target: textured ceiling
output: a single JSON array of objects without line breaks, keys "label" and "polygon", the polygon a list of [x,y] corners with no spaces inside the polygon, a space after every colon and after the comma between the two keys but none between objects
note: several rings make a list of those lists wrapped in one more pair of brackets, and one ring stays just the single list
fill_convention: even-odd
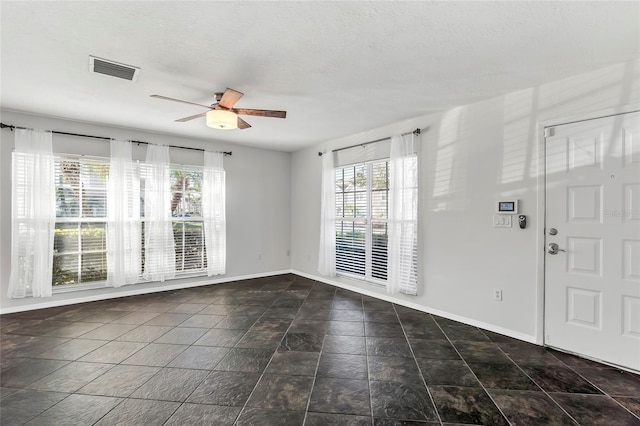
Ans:
[{"label": "textured ceiling", "polygon": [[[94,2],[0,2],[1,26],[1,106],[6,109],[289,151],[320,142],[588,71],[640,56],[640,2],[190,2],[184,1]],[[247,130],[221,131],[206,127],[204,119],[178,124],[172,120],[204,111],[198,107],[152,99],[151,93],[207,104],[214,102],[213,93],[230,87],[246,93],[236,107],[288,110],[287,120],[244,116],[253,127]],[[142,68],[137,82],[130,82],[88,72],[89,54]]]}]

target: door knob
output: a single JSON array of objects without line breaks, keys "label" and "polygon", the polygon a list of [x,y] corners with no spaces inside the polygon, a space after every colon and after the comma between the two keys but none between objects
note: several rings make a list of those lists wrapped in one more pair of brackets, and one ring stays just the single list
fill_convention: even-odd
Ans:
[{"label": "door knob", "polygon": [[562,249],[559,248],[558,244],[554,243],[549,243],[548,246],[547,252],[550,254],[555,255],[559,252],[566,252],[566,250]]}]

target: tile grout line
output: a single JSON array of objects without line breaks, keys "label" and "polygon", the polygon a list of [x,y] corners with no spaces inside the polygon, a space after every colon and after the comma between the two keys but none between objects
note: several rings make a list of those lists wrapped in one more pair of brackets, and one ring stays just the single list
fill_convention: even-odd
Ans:
[{"label": "tile grout line", "polygon": [[[439,323],[434,318],[434,322],[444,335],[447,340],[454,349],[464,364],[473,375],[476,379],[485,393],[493,403],[503,417],[510,426],[512,423],[509,419],[504,413],[501,407],[499,406],[480,380],[479,379],[476,374],[454,344]],[[492,344],[493,343],[488,336],[484,335],[486,336]],[[479,330],[476,326],[474,328]]]},{"label": "tile grout line", "polygon": [[[397,311],[395,304],[392,304],[394,311],[399,322],[404,336],[412,355],[412,358],[417,367],[423,383],[428,394],[432,405],[435,412],[440,425],[444,424],[443,423],[442,419],[435,403],[435,401],[427,384],[416,357],[403,324]],[[431,318],[431,314],[427,314],[430,318]]]},{"label": "tile grout line", "polygon": [[[260,376],[239,412],[234,421],[232,425],[237,425],[238,420],[245,410],[249,401],[252,396],[265,375],[265,372],[269,365],[272,361],[276,354],[278,349],[284,340],[288,332],[292,326],[295,319],[302,306],[309,296],[309,292],[307,294],[298,308],[291,322],[285,331],[280,341],[276,347],[261,373],[260,372]],[[279,290],[279,295],[269,306],[267,310],[275,304],[278,299],[282,296],[282,292],[287,290]],[[264,312],[254,323],[254,324],[264,316]],[[250,331],[248,329],[243,337]],[[236,344],[242,340],[241,337]],[[290,285],[296,280],[294,279]]]},{"label": "tile grout line", "polygon": [[[565,366],[580,377],[605,395],[611,400],[635,417],[640,419],[640,416],[637,415],[615,399],[613,396],[599,387],[593,382],[583,375],[572,366],[570,364],[566,363],[561,359],[557,357],[552,353],[550,354],[557,359]],[[549,396],[553,399],[556,404],[560,405],[550,394]],[[604,367],[609,368],[608,365]],[[598,368],[597,366],[592,368]],[[589,395],[594,395],[592,394],[586,394]],[[615,369],[615,367],[612,368]]]},{"label": "tile grout line", "polygon": [[[264,372],[275,355],[278,345],[271,356],[269,360],[265,365],[265,367],[260,374],[260,376],[257,381],[249,395],[240,409],[233,422],[233,425],[236,425],[240,417],[244,411],[247,405],[249,400],[253,394],[258,385],[261,381],[264,375]],[[274,300],[267,308],[246,331],[235,343],[233,349],[237,348],[237,344],[248,334],[251,328],[256,323],[261,319],[262,319],[267,310],[276,302],[281,295],[279,291],[278,296]],[[279,344],[280,345],[286,334],[286,330]],[[287,330],[291,327],[291,323],[287,329]],[[222,359],[219,361],[222,362]]]},{"label": "tile grout line", "polygon": [[324,346],[327,335],[325,333],[323,340],[321,348],[316,365],[308,398],[307,399],[307,403],[305,409],[303,421],[303,426],[306,424],[310,405],[312,395],[315,385],[318,371],[324,348]]},{"label": "tile grout line", "polygon": [[517,362],[506,352],[495,342],[492,341],[505,356],[512,361],[515,366],[532,382],[539,388],[541,392],[542,392],[572,420],[578,425],[580,424],[561,404],[552,397],[549,392],[548,392],[541,386],[523,369],[521,365]]},{"label": "tile grout line", "polygon": [[[102,416],[98,421],[106,416],[120,405],[126,400],[130,398],[133,393],[144,386],[161,372],[165,368],[170,368],[166,366],[173,360],[173,359],[163,366],[160,366],[157,372],[152,375],[139,386],[130,393],[125,397],[123,397],[123,400]],[[143,347],[112,367],[112,368],[107,371],[110,371],[117,366],[122,365],[131,365],[129,364],[122,364],[123,361],[125,361],[139,352],[148,347],[155,341],[171,331],[177,328],[181,323],[186,321],[186,319],[179,324],[175,326],[172,326],[172,330],[169,330],[150,342],[144,342],[145,344]],[[180,403],[167,419],[167,422],[183,404],[185,402],[175,401]],[[153,318],[135,327],[137,328],[154,319]],[[187,350],[187,349],[193,345],[188,345],[181,353]],[[163,312],[156,316],[156,317],[161,315],[167,312]],[[117,341],[115,339],[110,341],[111,342]],[[176,358],[181,354],[177,354],[175,358]],[[155,366],[148,366],[151,367],[157,367]],[[107,373],[106,371],[103,375]],[[127,333],[123,333],[123,335]],[[188,399],[188,397],[184,400]]]},{"label": "tile grout line", "polygon": [[[194,345],[195,342],[183,346],[188,346],[181,353],[176,355],[173,359],[169,361],[163,366],[149,366],[152,367],[157,367],[160,369],[143,383],[134,390],[127,396],[123,399],[128,399],[136,391],[145,385],[151,380],[159,374],[163,369],[168,368],[175,368],[180,369],[180,367],[170,367],[168,366],[172,361],[183,353],[191,347],[198,346],[200,345]],[[204,376],[197,384],[191,392],[185,397],[184,401],[173,401],[179,404],[176,408],[164,423],[166,424],[177,411],[181,407],[186,403],[189,398],[195,391],[209,376],[213,370],[209,370],[208,369],[209,373]],[[131,355],[132,357],[136,353],[149,346],[158,339],[165,335],[171,331],[177,328],[183,323],[187,321],[190,318],[198,314],[194,312],[191,316],[175,326],[171,326],[171,329],[159,336],[152,342],[148,342],[138,351]],[[215,305],[215,301],[219,300],[221,297],[214,297],[214,303],[207,304],[206,306]],[[139,326],[146,324],[154,319],[154,317]],[[128,364],[123,364],[121,362],[115,365],[130,365]],[[191,369],[194,370],[203,371],[207,371],[207,370],[197,369]],[[115,407],[114,408],[105,414],[105,416],[109,414]],[[159,316],[163,314],[169,312],[164,312],[157,315]],[[216,366],[223,360],[221,359],[216,365]],[[199,312],[207,308],[205,307],[199,311]],[[225,318],[231,315],[224,315]],[[248,328],[245,334],[250,330]],[[240,340],[243,338],[241,336]],[[128,356],[125,360],[129,358]],[[208,329],[212,330],[213,328]]]},{"label": "tile grout line", "polygon": [[368,340],[366,334],[366,327],[365,323],[366,317],[366,313],[364,307],[364,296],[362,299],[362,310],[363,334],[364,344],[365,356],[367,367],[367,382],[369,390],[369,397],[371,418],[372,425],[374,422],[374,415],[373,411],[374,411],[372,390],[371,383],[370,368],[369,357],[369,353],[367,345]]},{"label": "tile grout line", "polygon": [[[206,380],[215,370],[214,370],[217,365],[224,359],[229,352],[226,353],[224,357],[223,357],[214,365],[212,370],[208,370],[209,372],[203,377],[184,400],[185,401],[174,401],[179,403],[179,404],[173,412],[167,418],[162,425],[166,425],[180,408],[186,404],[188,400],[193,394]],[[264,313],[259,317],[254,322],[238,340],[234,345],[234,349],[236,346],[249,331],[254,324],[261,318]],[[200,347],[200,345],[194,345],[195,342],[193,342],[183,351],[174,358],[174,359],[191,347]],[[234,425],[235,423],[242,412],[243,409],[240,409],[234,421]],[[158,373],[163,369],[161,368],[175,368],[173,367],[169,367],[165,366],[159,368],[162,369],[158,371]],[[156,376],[157,373],[152,376],[149,380],[145,381],[145,384],[152,378]],[[219,321],[219,322],[223,320],[225,318],[230,316],[232,315],[224,315],[224,318]],[[194,316],[194,315],[198,315],[198,313],[192,314],[190,318]],[[215,305],[215,302],[207,305],[207,306],[211,305]],[[207,308],[206,307],[204,308],[197,312],[200,312]],[[158,339],[166,334],[165,332],[163,335],[158,337]],[[173,327],[174,329],[180,325],[178,324],[178,325]],[[214,326],[208,330],[213,330]],[[167,365],[173,361],[174,360],[168,362]],[[136,390],[143,386],[144,386],[144,384],[139,387]],[[181,324],[188,320],[186,320],[181,323],[179,324]],[[218,298],[213,299],[217,301]],[[199,338],[195,340],[197,341],[201,338]],[[275,299],[272,304],[275,303]],[[134,391],[129,395],[132,395]],[[237,305],[235,306],[239,306],[241,305]],[[170,330],[166,332],[168,333]],[[207,370],[203,370],[203,371],[207,371]],[[260,379],[258,379],[259,383]],[[247,397],[247,401],[249,400]],[[209,346],[204,346],[207,347]],[[158,400],[161,401],[163,400]]]},{"label": "tile grout line", "polygon": [[[72,392],[59,392],[48,390],[44,391],[27,387],[45,378],[50,376],[65,367],[75,362],[85,362],[92,363],[88,361],[79,361],[79,359],[87,355],[113,341],[109,339],[106,343],[82,356],[74,360],[58,360],[52,359],[55,361],[66,361],[66,363],[53,371],[21,388],[18,390],[29,391],[60,393],[67,393],[67,395],[62,399],[28,420],[31,421],[66,400],[73,395],[86,395],[77,393],[81,388],[91,382],[89,382]],[[40,353],[41,354],[77,339],[80,335],[75,337],[68,337],[66,342],[64,342]],[[111,364],[111,367],[99,376],[94,379],[95,380],[115,368],[120,363],[99,363],[102,364]],[[30,336],[33,337],[57,337],[55,336],[48,336],[41,335],[37,336]],[[27,359],[38,359],[53,360],[46,358],[33,358],[27,357]],[[122,400],[117,404],[112,409],[118,406],[123,402],[125,398],[121,398]],[[108,410],[100,419],[109,413],[112,410]],[[98,395],[88,395],[91,396],[100,396]],[[78,321],[70,321],[74,323]],[[96,327],[97,328],[102,327],[100,326]]]},{"label": "tile grout line", "polygon": [[[324,346],[327,336],[334,336],[349,337],[351,336],[331,335],[327,335],[325,329],[325,334],[323,338],[323,342],[316,366],[315,375],[314,373],[312,385],[307,404],[303,425],[305,425],[308,417],[310,403],[313,391],[317,377],[317,373],[319,368],[320,361],[324,352]],[[361,416],[353,413],[344,414],[346,413],[336,413],[322,412],[325,414],[330,414],[344,416]],[[368,377],[368,361],[367,363],[367,383],[369,390],[370,395],[371,395],[370,389]],[[364,309],[363,312],[363,320],[361,321],[363,324],[363,332],[364,330]],[[337,288],[334,292],[334,298],[337,294]],[[347,321],[357,323],[359,321]],[[371,420],[373,423],[373,416],[371,416]],[[366,355],[366,345],[365,347],[365,357]],[[361,299],[361,305],[363,302],[362,297]],[[371,396],[369,398],[371,403]],[[331,308],[328,310],[333,311]],[[332,321],[330,318],[328,321]],[[341,379],[340,377],[335,379]],[[352,380],[351,378],[346,380]],[[339,309],[336,310],[340,311]]]},{"label": "tile grout line", "polygon": [[[304,422],[303,425],[307,423],[306,422],[308,417],[308,412],[313,391],[316,381],[321,358],[324,353],[324,347],[327,337],[332,336],[337,336],[346,337],[339,335],[327,335],[327,330],[326,328],[321,349],[316,366],[315,372],[314,373],[312,385],[308,400],[307,405],[305,412]],[[332,305],[335,300],[337,293],[338,288],[334,288],[333,292]],[[329,317],[328,322],[335,321],[341,321],[339,320],[331,320],[331,312],[335,309],[329,308],[330,313]],[[325,413],[323,414],[350,415],[354,414],[334,413]],[[358,322],[356,321],[346,321],[349,322]],[[336,311],[342,311],[337,309],[336,309]]]},{"label": "tile grout line", "polygon": [[[135,389],[125,397],[123,397],[123,400],[106,413],[97,421],[94,424],[101,420],[123,403],[125,400],[130,399],[131,395],[144,386],[151,380],[155,377],[165,368],[173,368],[168,366],[171,362],[191,347],[194,347],[193,343],[191,343],[182,351],[169,361],[163,366],[158,366],[159,370],[151,376]],[[188,399],[193,393],[204,381],[208,377],[210,373],[205,375],[201,381],[195,386],[193,391],[182,401],[171,401],[179,403],[178,405],[167,418],[163,424],[166,424],[177,411],[185,404]],[[187,321],[190,318],[198,314],[194,312],[191,316],[180,323],[174,326],[169,330],[159,336],[151,342],[146,342],[145,346],[141,348],[133,354],[123,360],[124,361],[139,352],[148,347],[158,339],[159,339],[171,331],[179,327],[183,323]],[[155,317],[141,324],[137,325],[136,329],[137,328],[146,324],[154,319]],[[115,365],[131,365],[129,364],[122,364],[122,360],[121,362]],[[163,312],[158,315],[159,316],[165,313],[169,313],[167,312]],[[207,308],[205,307],[197,312],[199,312]],[[213,303],[205,305],[208,306],[213,304]],[[156,367],[154,366],[148,366],[151,367]],[[115,339],[111,341],[116,341]],[[123,333],[122,335],[127,334]],[[117,338],[122,336],[118,336]]]},{"label": "tile grout line", "polygon": [[[42,353],[52,350],[67,343],[77,341],[83,340],[102,341],[104,344],[75,359],[69,360],[54,360],[57,361],[67,361],[64,365],[36,380],[28,386],[53,375],[60,370],[74,363],[91,363],[110,364],[109,368],[98,376],[74,391],[68,394],[61,400],[44,410],[40,412],[29,420],[33,420],[62,402],[67,400],[71,395],[81,395],[107,397],[107,395],[94,395],[79,393],[78,391],[83,387],[113,370],[117,366],[132,366],[135,364],[123,364],[126,360],[152,345],[155,341],[145,342],[139,342],[144,344],[141,348],[133,352],[124,359],[117,363],[107,363],[95,361],[80,361],[80,358],[88,355],[109,343],[128,342],[121,340],[116,340],[128,333],[126,332],[110,340],[83,338],[83,334],[90,334],[94,330],[90,330],[85,333],[74,337],[65,337],[49,336],[44,334],[36,335],[25,335],[25,337],[38,338],[58,338],[66,341],[44,351]],[[637,419],[638,415],[632,412],[610,394],[606,392],[578,371],[580,365],[574,366],[564,361],[552,353],[549,353],[556,359],[566,368],[584,380],[603,394],[601,395],[583,393],[559,392],[560,393],[570,395],[579,395],[596,396],[601,397],[606,395],[609,400],[613,399],[617,407],[620,406]],[[268,282],[261,287],[251,288],[248,290],[258,292],[273,292],[276,297],[266,308],[262,314],[258,316],[251,326],[249,326],[231,348],[232,349],[236,348],[240,341],[245,338],[258,321],[265,319],[264,316],[267,310],[273,307],[277,300],[288,293],[288,289],[278,289],[268,290],[270,289],[260,290],[264,287],[269,286]],[[541,392],[554,402],[569,418],[578,423],[563,407],[560,403],[553,398],[550,393],[546,391],[524,371],[522,366],[513,359],[499,343],[495,341],[487,334],[490,338],[490,342],[496,346],[507,358],[517,366],[519,370],[541,390]],[[449,324],[441,324],[429,315],[436,325],[444,334],[450,346],[452,346],[464,364],[478,381],[480,386],[484,390],[506,420],[511,423],[506,417],[483,383],[479,381],[478,377],[465,358],[461,356],[460,352],[448,336],[444,331],[443,326]],[[138,389],[146,385],[159,372],[156,372],[127,396],[121,397],[109,397],[121,399],[99,419],[95,422],[99,422],[123,404],[125,400],[131,399],[132,400],[154,401],[169,402],[161,400],[142,398],[131,398],[131,396]],[[325,334],[323,338],[315,369],[315,373],[312,380],[311,387],[304,414],[304,422],[307,421],[309,407],[314,386],[315,386],[321,358],[325,345],[327,336],[325,328]],[[177,405],[176,409],[168,416],[165,423],[169,421],[180,407],[182,407],[193,394],[198,387],[216,370],[212,370],[196,368],[188,368],[191,370],[197,370],[208,371],[202,380],[198,382],[194,388],[183,401],[175,401]],[[258,385],[264,377],[266,370],[276,354],[278,346],[271,355],[258,379],[258,380],[247,400],[236,416],[234,423],[238,422],[240,416],[248,406],[248,402]],[[64,322],[71,324],[88,322],[81,319],[86,319],[89,314],[78,313],[76,316],[80,318],[75,321],[69,319],[73,317],[56,319],[46,318],[39,320],[43,324],[49,321],[60,323]],[[301,288],[300,290],[306,290],[308,294],[303,298],[297,300],[302,300],[302,304],[298,308],[294,316],[280,340],[280,345],[285,336],[292,328],[295,320],[305,302],[308,300],[311,293],[308,289]],[[371,382],[369,374],[369,352],[367,348],[367,338],[365,334],[364,338],[367,369],[367,375],[370,395],[369,398],[371,409],[371,419],[373,422],[373,409],[371,389]],[[417,365],[419,373],[430,397],[432,403],[435,409],[435,403],[420,367],[417,361],[416,355],[410,343],[409,347],[414,361]],[[163,366],[158,367],[160,372],[163,368],[172,369],[187,368],[185,367],[169,367],[168,365],[185,351],[193,347],[203,347],[203,345],[195,345],[194,342],[186,345],[184,350]],[[120,325],[116,322],[120,318],[138,311],[121,311],[126,313],[120,317],[106,323],[100,323],[96,329],[98,329],[106,325],[113,324]],[[393,303],[393,308],[399,321],[406,341],[408,342],[409,338],[402,322],[396,305]],[[61,393],[53,390],[47,390],[41,391],[37,389],[25,387],[12,389],[17,392],[22,391],[32,391],[54,393]],[[181,312],[186,314],[190,314],[190,317],[197,315],[208,306],[215,306],[210,303],[201,305],[205,306],[199,312]],[[143,326],[154,319],[148,319],[145,323],[131,324],[135,326],[131,331]],[[28,351],[25,359],[31,359],[36,360],[40,359],[47,360],[51,358],[34,358]],[[363,309],[363,326],[365,318],[364,297],[360,296]],[[162,299],[157,300],[149,300],[146,305],[157,303],[163,303]],[[186,319],[181,323],[171,327],[172,330],[183,327],[179,326],[189,319]],[[182,303],[188,302],[171,302],[169,301],[165,303],[171,303],[178,306]],[[171,331],[169,329],[160,336],[156,337],[156,340],[160,338]],[[20,362],[14,366],[4,370],[7,371],[19,366]],[[223,357],[211,368],[215,368],[224,358],[224,355]],[[440,414],[436,408],[436,414],[440,420],[441,424]],[[169,311],[161,312],[157,314],[159,315],[166,313],[173,313]],[[3,334],[4,335],[12,336],[11,331]],[[334,287],[333,294],[335,297],[337,291]],[[291,282],[288,287],[297,280],[294,278]],[[522,392],[514,388],[513,392]],[[476,362],[486,362],[481,359]],[[292,295],[298,291],[294,289]],[[230,297],[236,293],[229,293]],[[24,321],[31,321],[28,317]],[[207,332],[215,328],[208,328]],[[65,314],[62,311],[58,316]],[[241,306],[251,306],[249,305],[238,305]],[[105,309],[109,305],[104,305]],[[231,315],[226,315],[223,317],[228,317]],[[143,313],[148,311],[139,311]],[[504,389],[506,392],[510,389]],[[21,321],[17,317],[16,320]],[[311,281],[317,283],[317,281]]]},{"label": "tile grout line", "polygon": [[[125,332],[110,340],[98,339],[84,339],[104,342],[104,344],[72,360],[62,360],[52,359],[55,361],[67,361],[67,363],[30,384],[28,386],[53,374],[59,370],[75,362],[79,362],[97,364],[109,364],[110,368],[92,380],[84,384],[77,389],[69,393],[61,400],[44,410],[38,413],[36,416],[29,419],[30,421],[41,415],[45,412],[66,400],[72,395],[77,395],[116,398],[121,400],[95,422],[99,421],[119,406],[133,394],[138,388],[143,386],[157,374],[163,367],[157,367],[160,369],[150,377],[136,389],[126,396],[115,396],[86,394],[77,392],[83,387],[105,375],[119,365],[130,365],[128,364],[122,364],[122,362],[149,346],[153,342],[130,342],[133,343],[146,343],[142,347],[134,352],[118,363],[114,363],[87,361],[80,361],[80,359],[103,347],[107,344],[113,342],[122,342],[115,340],[128,332]],[[81,338],[85,334],[91,333],[94,330],[91,330],[76,337],[68,337],[66,341],[54,347],[43,351],[41,354],[65,344]],[[26,387],[19,390],[28,390],[42,392],[46,392],[61,393],[56,391],[32,389]],[[106,323],[100,323],[95,329],[113,323],[110,322]],[[131,324],[135,325],[134,329],[144,324]],[[71,323],[83,322],[81,321],[68,321]],[[47,358],[28,358],[31,359],[49,359]],[[35,337],[48,337],[46,336],[32,336]],[[46,317],[42,322],[47,320]],[[126,316],[127,314],[122,315]],[[172,327],[176,328],[177,326]]]},{"label": "tile grout line", "polygon": [[[100,363],[89,361],[80,361],[80,359],[101,348],[107,344],[113,342],[117,342],[116,339],[122,335],[110,340],[96,339],[84,339],[87,340],[105,341],[105,343],[99,347],[73,360],[63,360],[68,362],[57,369],[30,384],[30,385],[51,375],[74,362],[82,362],[98,364],[111,364],[111,367],[94,379],[86,383],[79,388],[67,394],[67,396],[30,419],[30,421],[41,415],[45,412],[61,403],[73,395],[98,396],[98,397],[117,398],[121,400],[116,405],[102,415],[94,424],[106,416],[117,407],[121,405],[135,390],[128,395],[123,397],[118,397],[103,395],[98,395],[78,393],[81,388],[96,380],[106,374],[118,365],[123,365],[122,362],[129,358],[148,346],[151,342],[146,342],[145,345],[118,363]],[[67,341],[50,349],[52,349],[80,338],[85,334],[92,332],[93,330],[87,332],[75,337],[69,337]],[[160,371],[160,370],[148,378],[140,387],[143,386]],[[94,328],[94,330],[110,323],[99,323],[100,325]],[[24,390],[31,390],[40,391],[36,389],[22,388]],[[69,321],[73,323],[81,322],[83,321]],[[53,391],[43,391],[49,392],[60,393]],[[31,359],[42,359],[40,358],[28,358]],[[38,337],[47,337],[45,336],[35,336]],[[47,352],[47,349],[41,353]],[[137,325],[136,328],[141,325]],[[126,332],[121,334],[126,334]],[[47,319],[42,320],[46,321]]]}]

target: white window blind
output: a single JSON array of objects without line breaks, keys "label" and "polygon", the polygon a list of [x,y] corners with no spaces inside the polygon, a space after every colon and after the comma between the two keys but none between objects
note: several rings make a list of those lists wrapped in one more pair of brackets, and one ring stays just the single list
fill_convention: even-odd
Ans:
[{"label": "white window blind", "polygon": [[[170,211],[175,253],[175,267],[176,277],[187,273],[198,274],[206,273],[207,266],[204,228],[202,214],[202,182],[203,176],[202,167],[193,166],[171,165],[170,170]],[[141,174],[141,194],[145,193],[144,189],[147,179],[146,167],[142,167]],[[145,253],[144,246],[145,239],[144,234],[146,219],[143,215],[143,253]],[[141,209],[144,213],[144,198]]]},{"label": "white window blind", "polygon": [[363,279],[382,282],[386,281],[387,277],[388,204],[389,181],[388,176],[388,161],[382,160],[337,168],[335,172],[336,194],[336,269],[339,273],[356,276]]}]

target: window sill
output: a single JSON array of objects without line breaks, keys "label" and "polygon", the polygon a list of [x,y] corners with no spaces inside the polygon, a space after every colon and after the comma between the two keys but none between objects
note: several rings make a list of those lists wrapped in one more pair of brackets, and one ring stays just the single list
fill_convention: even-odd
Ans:
[{"label": "window sill", "polygon": [[[52,290],[52,294],[60,294],[78,291],[111,288],[113,287],[108,286],[106,281],[97,281],[93,282],[80,284],[73,284],[54,286]],[[169,282],[182,279],[200,277],[206,277],[207,275],[206,269],[201,271],[197,271],[176,273],[176,276],[172,279],[168,279],[164,282]],[[128,287],[140,284],[146,284],[161,281],[154,281],[141,278],[138,282],[122,287]]]},{"label": "window sill", "polygon": [[59,294],[77,291],[89,290],[103,288],[107,288],[106,281],[96,281],[88,283],[80,284],[71,284],[54,286],[52,289],[52,294]]},{"label": "window sill", "polygon": [[371,285],[377,287],[382,288],[386,288],[386,282],[379,280],[373,279],[369,279],[356,275],[343,272],[337,272],[335,276],[355,281],[359,283],[363,283]]}]

